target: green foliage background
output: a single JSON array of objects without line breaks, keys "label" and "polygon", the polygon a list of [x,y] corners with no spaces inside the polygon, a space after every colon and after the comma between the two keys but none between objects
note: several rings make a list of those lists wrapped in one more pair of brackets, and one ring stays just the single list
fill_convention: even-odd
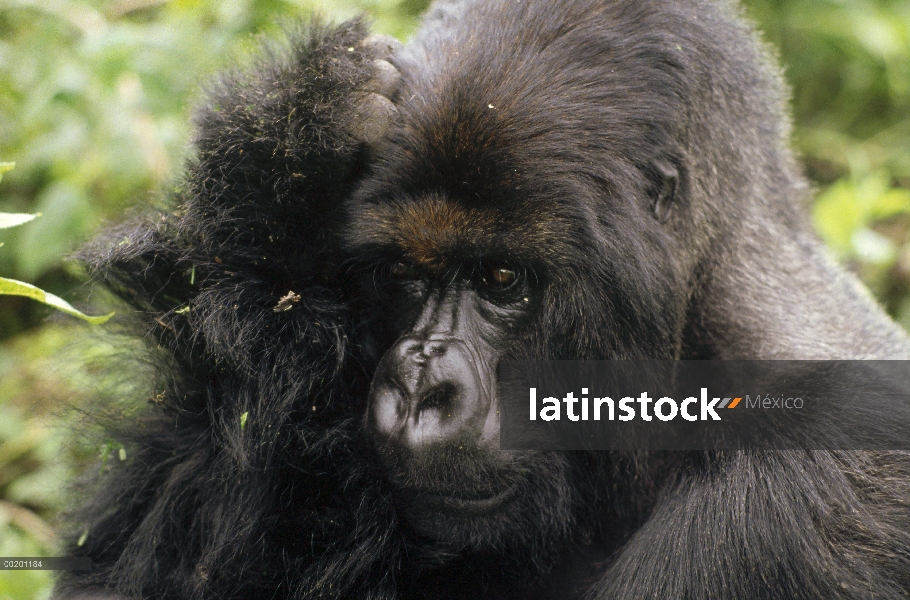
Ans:
[{"label": "green foliage background", "polygon": [[[44,217],[19,228],[0,231],[0,275],[28,281],[76,303],[93,291],[81,286],[79,270],[62,260],[73,248],[136,201],[152,201],[173,177],[185,148],[188,108],[202,81],[217,68],[240,59],[259,33],[275,33],[281,20],[319,12],[340,20],[364,11],[373,18],[375,29],[407,39],[427,0],[0,0],[0,160],[18,163],[0,185],[0,212],[42,212]],[[746,9],[778,51],[793,88],[794,144],[819,192],[811,210],[818,230],[840,260],[859,274],[894,317],[910,328],[910,2],[899,0],[746,0]],[[121,350],[89,327],[64,317],[46,321],[51,309],[25,299],[0,296],[0,557],[54,554],[54,516],[66,503],[65,484],[78,470],[97,467],[99,456],[121,458],[114,441],[99,447],[70,442],[73,414],[61,408],[85,402],[99,382],[118,390],[118,376],[94,367],[94,357]],[[0,600],[42,598],[49,594],[50,573],[0,571]],[[130,365],[119,377],[135,378]]]}]

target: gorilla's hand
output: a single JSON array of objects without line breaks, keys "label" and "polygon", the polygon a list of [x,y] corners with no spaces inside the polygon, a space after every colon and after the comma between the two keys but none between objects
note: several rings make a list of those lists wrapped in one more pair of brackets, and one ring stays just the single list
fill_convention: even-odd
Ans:
[{"label": "gorilla's hand", "polygon": [[366,38],[360,43],[365,52],[373,57],[373,75],[358,92],[359,97],[356,102],[355,117],[349,126],[350,133],[358,140],[366,145],[372,155],[380,148],[391,123],[397,115],[393,100],[401,78],[398,69],[389,61],[401,48],[400,42],[391,36],[376,34]]}]

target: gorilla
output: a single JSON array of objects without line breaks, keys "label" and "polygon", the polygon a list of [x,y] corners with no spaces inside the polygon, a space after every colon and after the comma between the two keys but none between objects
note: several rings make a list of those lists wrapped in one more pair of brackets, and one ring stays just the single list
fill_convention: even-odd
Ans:
[{"label": "gorilla", "polygon": [[407,47],[368,34],[364,23],[308,24],[211,85],[195,116],[193,153],[167,207],[112,228],[81,253],[94,275],[128,304],[157,368],[146,411],[111,424],[110,437],[126,446],[127,459],[100,473],[83,508],[70,514],[69,554],[91,557],[94,569],[63,575],[56,598],[178,599],[647,598],[910,598],[910,456],[898,451],[523,452],[500,450],[496,365],[507,359],[907,359],[910,342],[853,278],[829,259],[802,211],[809,191],[790,150],[785,87],[767,49],[734,4],[719,0],[438,0]]}]

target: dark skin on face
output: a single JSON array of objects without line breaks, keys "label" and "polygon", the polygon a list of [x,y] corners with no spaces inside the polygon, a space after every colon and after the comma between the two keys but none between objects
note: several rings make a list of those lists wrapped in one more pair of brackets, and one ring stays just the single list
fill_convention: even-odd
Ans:
[{"label": "dark skin on face", "polygon": [[[438,476],[439,463],[467,448],[472,456],[482,456],[483,469],[509,470],[506,455],[498,456],[499,426],[496,369],[516,330],[525,322],[531,311],[532,284],[536,279],[529,269],[518,263],[493,257],[469,258],[445,255],[443,247],[432,253],[442,259],[426,265],[400,247],[394,249],[364,276],[364,291],[375,298],[377,314],[388,323],[390,346],[382,357],[373,378],[365,423],[386,464],[395,472],[401,498],[409,504],[464,515],[490,513],[510,499],[516,487],[509,474],[470,488],[449,486],[446,476]],[[424,231],[426,241],[445,236],[445,231]]]},{"label": "dark skin on face", "polygon": [[467,441],[485,443],[495,437],[497,427],[491,407],[496,405],[491,373],[499,358],[503,335],[521,313],[525,287],[514,268],[506,264],[496,264],[458,269],[448,280],[436,281],[403,262],[395,262],[388,270],[388,284],[396,288],[393,295],[409,308],[406,320],[411,322],[395,344],[384,356],[373,382],[368,423],[377,435],[415,450],[427,445],[453,442],[467,436]]},{"label": "dark skin on face", "polygon": [[[554,219],[544,224],[526,219],[514,206],[466,201],[456,195],[417,190],[400,194],[404,186],[393,183],[352,199],[348,206],[349,224],[343,249],[348,260],[360,265],[361,296],[365,299],[376,363],[364,415],[365,431],[377,453],[385,479],[391,483],[396,509],[412,539],[426,541],[433,547],[464,555],[496,553],[496,563],[526,574],[520,578],[532,587],[539,580],[532,565],[560,560],[584,486],[571,486],[574,470],[585,469],[563,454],[551,452],[511,452],[499,450],[498,365],[502,359],[533,354],[540,342],[535,339],[552,266],[539,259],[537,250],[553,246],[545,240],[567,224]],[[454,563],[416,576],[417,585],[441,598],[457,591],[492,585],[485,560],[480,562],[466,581]]]}]

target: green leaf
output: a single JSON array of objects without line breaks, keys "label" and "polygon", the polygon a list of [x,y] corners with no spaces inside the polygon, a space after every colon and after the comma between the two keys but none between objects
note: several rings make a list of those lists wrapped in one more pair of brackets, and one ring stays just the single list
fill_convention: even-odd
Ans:
[{"label": "green leaf", "polygon": [[248,418],[249,412],[245,412],[241,415],[240,420],[240,426],[241,430],[245,429],[246,423]]},{"label": "green leaf", "polygon": [[0,181],[2,181],[2,175],[6,172],[12,170],[15,166],[15,162],[0,162]]},{"label": "green leaf", "polygon": [[40,216],[41,216],[41,213],[34,214],[14,213],[0,213],[0,229],[3,229],[15,227],[31,221]]},{"label": "green leaf", "polygon": [[113,312],[107,315],[94,317],[86,315],[78,310],[61,298],[52,294],[46,292],[35,286],[22,282],[10,279],[0,277],[0,295],[8,295],[21,296],[33,299],[55,308],[65,313],[84,320],[94,324],[102,324],[109,320],[114,314]]},{"label": "green leaf", "polygon": [[44,217],[25,228],[17,244],[12,248],[19,278],[28,281],[34,281],[52,267],[60,264],[61,260],[78,242],[87,237],[93,225],[98,219],[86,190],[75,182],[68,180],[53,182],[36,196],[36,212],[42,212]]}]

